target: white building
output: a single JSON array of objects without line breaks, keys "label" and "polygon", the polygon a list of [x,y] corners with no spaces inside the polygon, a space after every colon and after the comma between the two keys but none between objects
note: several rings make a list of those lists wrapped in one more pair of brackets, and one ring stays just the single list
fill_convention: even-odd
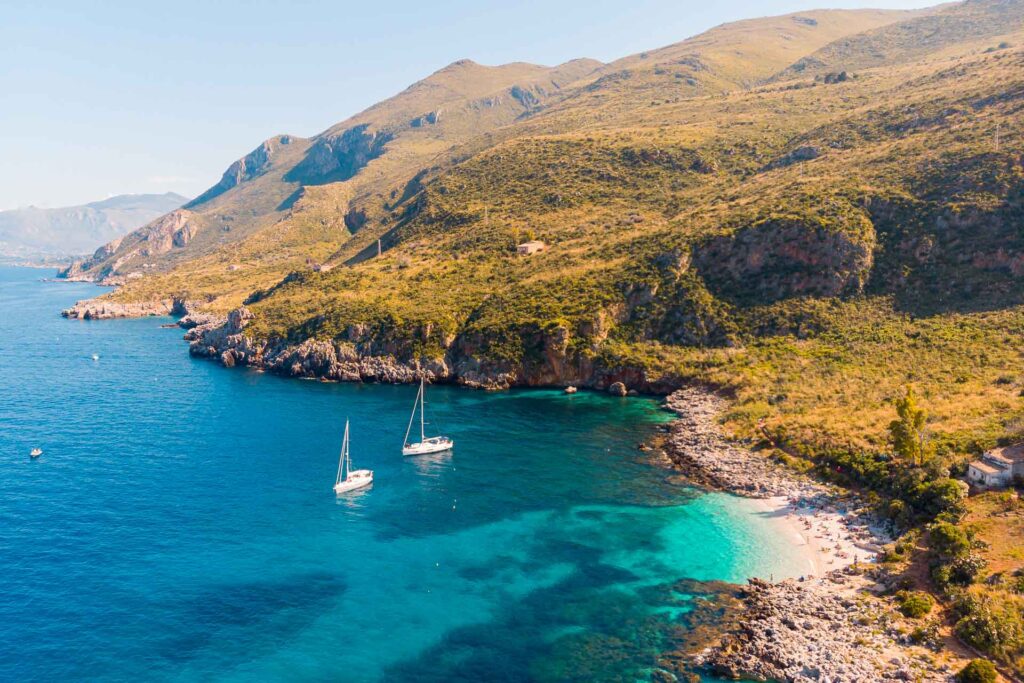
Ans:
[{"label": "white building", "polygon": [[985,452],[979,460],[973,461],[969,464],[967,477],[969,482],[981,487],[990,488],[1005,487],[1012,483],[1014,476],[1024,476],[1024,443],[1012,446],[997,448]]},{"label": "white building", "polygon": [[521,255],[531,255],[546,249],[546,244],[542,241],[536,240],[532,240],[527,242],[517,245],[517,253]]}]

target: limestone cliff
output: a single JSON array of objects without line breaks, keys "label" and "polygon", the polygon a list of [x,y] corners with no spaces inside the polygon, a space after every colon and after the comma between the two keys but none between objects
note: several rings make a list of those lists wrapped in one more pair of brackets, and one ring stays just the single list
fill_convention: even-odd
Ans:
[{"label": "limestone cliff", "polygon": [[298,343],[258,339],[245,332],[253,317],[252,312],[243,307],[232,311],[227,317],[193,327],[185,334],[191,356],[215,359],[226,367],[249,366],[286,376],[329,380],[398,383],[416,382],[422,374],[436,382],[449,382],[481,389],[505,389],[515,386],[564,386],[569,384],[607,390],[619,382],[625,390],[664,394],[678,387],[681,382],[671,377],[650,377],[640,368],[608,365],[571,350],[566,328],[526,331],[527,342],[541,352],[528,361],[504,362],[488,358],[482,351],[486,346],[485,341],[468,334],[449,339],[441,354],[433,355],[416,353],[413,345],[402,339],[376,335],[369,328],[354,325],[341,340],[307,339]]}]

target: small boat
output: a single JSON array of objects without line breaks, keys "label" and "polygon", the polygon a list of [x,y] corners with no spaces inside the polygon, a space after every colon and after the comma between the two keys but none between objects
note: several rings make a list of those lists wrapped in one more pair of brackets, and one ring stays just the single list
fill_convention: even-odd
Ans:
[{"label": "small boat", "polygon": [[564,393],[569,394],[574,394],[578,391],[577,387],[571,385],[566,387],[565,386]]},{"label": "small boat", "polygon": [[30,457],[34,459],[35,458],[37,458],[42,455],[43,451],[39,448],[33,448],[30,452]]},{"label": "small boat", "polygon": [[[410,456],[441,452],[452,449],[454,444],[452,439],[445,436],[438,436],[427,438],[425,434],[425,380],[421,376],[421,382],[404,440],[402,451],[403,456]],[[410,443],[409,436],[418,410],[420,417],[421,437],[418,443]]]},{"label": "small boat", "polygon": [[364,469],[360,470],[352,470],[349,449],[349,423],[347,419],[336,481],[334,488],[335,494],[341,494],[365,487],[373,482],[373,471]]},{"label": "small boat", "polygon": [[99,354],[95,354],[94,352],[91,357],[93,361],[98,361],[100,358]]}]

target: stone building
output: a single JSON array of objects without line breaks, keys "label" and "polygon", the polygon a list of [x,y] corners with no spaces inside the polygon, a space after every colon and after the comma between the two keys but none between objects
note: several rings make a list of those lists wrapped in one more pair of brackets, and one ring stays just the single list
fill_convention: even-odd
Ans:
[{"label": "stone building", "polygon": [[1024,442],[1011,446],[994,448],[984,453],[980,459],[971,462],[968,467],[968,481],[977,486],[988,488],[1004,487],[1011,484],[1015,476],[1024,477]]}]

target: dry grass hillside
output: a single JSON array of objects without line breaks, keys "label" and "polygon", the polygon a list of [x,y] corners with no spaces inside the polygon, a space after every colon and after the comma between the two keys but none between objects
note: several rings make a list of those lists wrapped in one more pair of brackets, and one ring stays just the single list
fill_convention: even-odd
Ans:
[{"label": "dry grass hillside", "polygon": [[[519,64],[491,68],[459,61],[394,97],[311,139],[277,137],[230,168],[222,181],[175,220],[164,218],[71,272],[125,279],[113,299],[133,301],[179,297],[223,313],[245,302],[253,320],[232,342],[230,361],[264,365],[286,374],[344,379],[337,358],[383,359],[409,370],[425,366],[444,379],[486,386],[578,384],[602,389],[614,382],[657,394],[692,380],[719,388],[736,399],[725,421],[735,435],[780,445],[779,457],[918,509],[888,508],[900,522],[936,514],[926,482],[941,483],[984,448],[1024,436],[1024,0],[971,0],[917,12],[823,11],[741,22],[607,65],[581,60],[550,68]],[[971,588],[961,595],[942,580],[961,636],[1018,670],[1024,666],[1024,614],[1014,588],[1002,590],[997,612],[983,611]],[[888,426],[909,384],[927,409],[928,466],[894,461]],[[976,523],[978,543],[1000,543],[992,523]],[[540,239],[548,248],[531,256],[517,255],[515,244]],[[992,520],[989,498],[971,501],[973,519]],[[988,553],[1004,574],[1019,556]],[[998,642],[977,639],[989,628],[1002,630]]]}]

